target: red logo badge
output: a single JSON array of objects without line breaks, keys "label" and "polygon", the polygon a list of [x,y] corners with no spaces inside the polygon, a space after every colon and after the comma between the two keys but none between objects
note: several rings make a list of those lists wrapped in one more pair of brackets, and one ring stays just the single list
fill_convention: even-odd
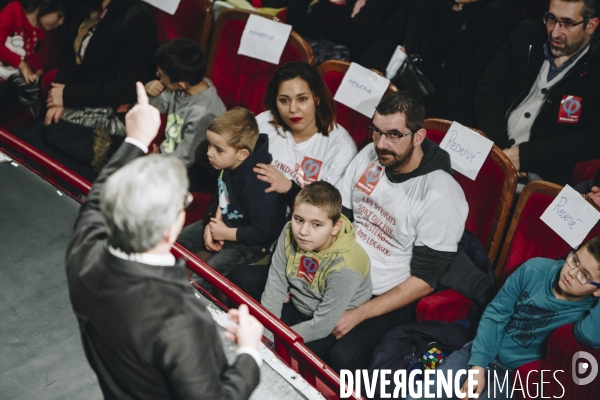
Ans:
[{"label": "red logo badge", "polygon": [[558,122],[568,124],[575,124],[579,122],[580,115],[582,106],[582,98],[570,95],[564,95],[559,109]]},{"label": "red logo badge", "polygon": [[364,192],[365,194],[370,195],[377,185],[380,180],[383,169],[383,167],[379,165],[372,161],[366,168],[364,172],[357,182],[355,186],[358,189]]},{"label": "red logo badge", "polygon": [[319,264],[317,260],[311,257],[302,256],[300,260],[299,268],[297,276],[306,280],[308,283],[312,283],[312,282],[319,267]]},{"label": "red logo badge", "polygon": [[300,186],[303,187],[309,184],[318,180],[320,175],[322,165],[322,161],[312,158],[308,157],[304,157],[297,172],[297,180]]}]

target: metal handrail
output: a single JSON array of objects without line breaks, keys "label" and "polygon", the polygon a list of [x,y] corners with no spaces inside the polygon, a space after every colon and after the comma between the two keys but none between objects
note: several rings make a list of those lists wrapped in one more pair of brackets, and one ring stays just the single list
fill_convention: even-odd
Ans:
[{"label": "metal handrail", "polygon": [[[290,357],[295,359],[304,378],[316,388],[316,382],[317,378],[337,395],[339,393],[340,379],[338,375],[304,345],[302,337],[295,332],[256,301],[207,264],[179,244],[175,243],[171,251],[175,257],[184,258],[188,268],[210,284],[227,297],[237,304],[247,304],[251,315],[255,317],[269,330],[273,333],[276,341],[275,352],[279,357],[291,367]],[[41,167],[44,171],[35,170],[31,165],[25,163],[25,165],[43,177],[47,177],[47,173],[71,186],[83,195],[87,195],[91,189],[91,183],[29,144],[0,128],[0,140],[8,149],[16,152]],[[284,344],[286,354],[282,354],[282,348],[279,344]],[[352,395],[351,399],[361,399]],[[61,186],[54,182],[56,186]]]}]

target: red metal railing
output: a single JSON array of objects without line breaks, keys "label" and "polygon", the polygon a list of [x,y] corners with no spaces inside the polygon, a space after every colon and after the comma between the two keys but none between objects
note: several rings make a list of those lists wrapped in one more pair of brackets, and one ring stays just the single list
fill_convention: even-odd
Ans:
[{"label": "red metal railing", "polygon": [[[176,257],[186,259],[188,268],[210,284],[236,304],[247,304],[251,314],[257,318],[264,326],[274,334],[275,342],[275,352],[280,359],[290,367],[296,370],[299,374],[328,399],[338,399],[340,391],[340,379],[338,375],[304,345],[301,337],[252,298],[204,262],[176,243],[171,251]],[[76,174],[30,145],[4,130],[0,128],[0,149],[66,193],[78,200],[91,189],[91,183]],[[351,399],[361,399],[352,394]]]}]

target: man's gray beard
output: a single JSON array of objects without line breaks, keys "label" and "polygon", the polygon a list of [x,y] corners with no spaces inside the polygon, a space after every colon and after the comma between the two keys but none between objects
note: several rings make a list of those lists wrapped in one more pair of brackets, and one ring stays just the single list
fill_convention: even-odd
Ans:
[{"label": "man's gray beard", "polygon": [[553,56],[558,58],[559,57],[569,56],[575,54],[582,49],[586,41],[585,36],[581,41],[569,44],[570,45],[565,45],[564,49],[553,48],[552,43],[550,37],[549,39],[550,49]]}]

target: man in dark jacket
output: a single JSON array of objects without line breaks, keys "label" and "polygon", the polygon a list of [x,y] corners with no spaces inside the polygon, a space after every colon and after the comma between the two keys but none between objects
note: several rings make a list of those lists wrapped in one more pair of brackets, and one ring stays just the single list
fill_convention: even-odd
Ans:
[{"label": "man in dark jacket", "polygon": [[594,33],[599,25],[597,0],[551,0],[548,11],[541,20],[526,20],[517,26],[506,43],[499,50],[477,84],[475,101],[476,127],[482,130],[499,146],[503,148],[522,178],[548,180],[562,184],[571,182],[572,169],[577,162],[597,157],[600,153],[600,98],[597,90],[600,84],[600,38]]},{"label": "man in dark jacket", "polygon": [[247,399],[258,384],[261,360],[257,350],[263,330],[259,322],[248,314],[247,305],[230,312],[231,319],[238,324],[237,333],[227,332],[228,338],[238,343],[237,359],[232,366],[228,366],[214,322],[204,303],[197,299],[185,278],[183,263],[176,263],[170,250],[184,223],[188,181],[185,168],[177,158],[154,155],[142,158],[161,125],[158,110],[150,106],[143,85],[137,82],[138,104],[126,116],[127,139],[100,174],[78,216],[73,237],[67,251],[66,266],[71,301],[79,323],[83,345],[88,361],[96,373],[105,399],[154,399],[158,398],[197,399]]}]

